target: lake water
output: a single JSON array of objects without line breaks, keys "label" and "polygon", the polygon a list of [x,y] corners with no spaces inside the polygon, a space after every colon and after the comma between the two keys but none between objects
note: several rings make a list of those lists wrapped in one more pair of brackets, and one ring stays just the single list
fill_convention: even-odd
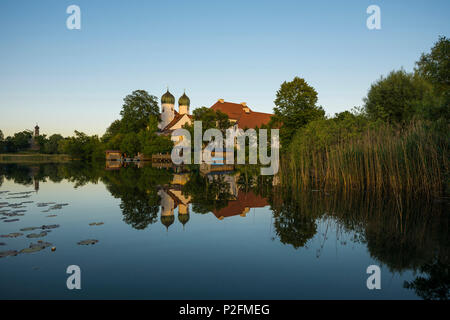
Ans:
[{"label": "lake water", "polygon": [[[449,297],[448,254],[449,250],[447,201],[427,202],[372,198],[367,195],[344,195],[315,189],[300,193],[281,187],[276,179],[269,177],[249,177],[242,174],[203,175],[198,173],[176,173],[149,167],[140,168],[132,167],[108,170],[102,165],[90,166],[78,163],[55,165],[0,165],[0,235],[21,234],[0,238],[0,275],[0,299],[40,298],[61,299],[353,299],[412,299]],[[81,270],[81,290],[69,290],[66,285],[68,265],[78,265]],[[368,290],[366,283],[369,274],[365,272],[370,264],[381,267],[381,290]],[[49,244],[41,250],[23,250],[39,240]],[[83,245],[77,243],[84,240],[99,240],[95,244]],[[38,238],[28,238],[29,234],[44,235]],[[30,227],[40,227],[33,230],[20,231]]]}]

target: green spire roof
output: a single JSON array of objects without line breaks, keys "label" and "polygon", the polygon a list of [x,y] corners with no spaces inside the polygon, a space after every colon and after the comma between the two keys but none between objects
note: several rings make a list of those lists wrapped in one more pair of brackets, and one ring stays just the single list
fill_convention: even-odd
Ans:
[{"label": "green spire roof", "polygon": [[167,92],[161,97],[161,103],[164,104],[175,104],[175,97],[170,93],[168,89],[167,88]]},{"label": "green spire roof", "polygon": [[166,226],[166,228],[167,228],[174,223],[175,219],[174,215],[170,215],[168,216],[161,216],[161,218],[160,219],[162,224]]},{"label": "green spire roof", "polygon": [[185,93],[179,98],[178,103],[180,106],[183,105],[190,106],[190,100],[186,94]]},{"label": "green spire roof", "polygon": [[190,217],[189,214],[178,214],[178,218],[179,222],[183,224],[183,226],[188,222]]}]

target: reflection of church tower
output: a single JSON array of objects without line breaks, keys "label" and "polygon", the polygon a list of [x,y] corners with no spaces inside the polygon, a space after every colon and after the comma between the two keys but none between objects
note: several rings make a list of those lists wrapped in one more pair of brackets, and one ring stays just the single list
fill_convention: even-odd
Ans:
[{"label": "reflection of church tower", "polygon": [[169,227],[173,224],[175,220],[174,215],[170,215],[164,216],[162,214],[161,219],[161,223],[166,226],[167,231]]},{"label": "reflection of church tower", "polygon": [[174,119],[175,115],[174,107],[175,101],[175,97],[170,93],[168,89],[167,88],[167,92],[161,97],[161,103],[162,107],[161,114],[161,120],[159,124],[158,123],[158,127],[161,131],[163,129]]},{"label": "reflection of church tower", "polygon": [[173,224],[175,220],[174,213],[174,202],[172,198],[163,190],[158,190],[158,194],[161,198],[161,223],[166,226],[166,227],[168,231],[169,226]]},{"label": "reflection of church tower", "polygon": [[34,188],[37,193],[39,189],[39,180],[36,178],[34,178]]},{"label": "reflection of church tower", "polygon": [[189,214],[189,210],[187,205],[179,205],[178,208],[178,219],[181,224],[182,222],[183,230],[185,225],[189,220],[190,216]]}]

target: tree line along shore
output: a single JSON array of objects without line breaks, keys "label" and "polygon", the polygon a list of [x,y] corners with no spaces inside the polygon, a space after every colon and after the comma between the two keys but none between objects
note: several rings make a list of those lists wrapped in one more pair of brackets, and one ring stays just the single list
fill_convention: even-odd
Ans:
[{"label": "tree line along shore", "polygon": [[[281,145],[280,174],[282,182],[297,188],[314,188],[332,190],[339,189],[400,194],[404,192],[418,196],[435,197],[449,193],[449,170],[450,40],[443,36],[438,39],[430,51],[422,54],[410,72],[403,69],[395,70],[372,83],[362,106],[357,106],[331,116],[326,114],[322,106],[318,105],[318,93],[305,79],[298,77],[282,83],[276,94],[274,113],[269,124],[261,128],[279,128]],[[53,158],[57,160],[76,159],[86,161],[105,160],[105,150],[118,150],[132,157],[140,152],[145,154],[166,153],[172,151],[173,143],[168,136],[159,135],[157,126],[160,116],[157,98],[143,90],[137,90],[125,97],[120,119],[113,121],[103,136],[90,136],[77,130],[71,138],[56,134],[48,136],[40,135],[36,142],[40,148],[39,155],[23,155],[23,151],[28,149],[32,133],[26,130],[5,138],[0,130],[0,161],[22,161],[35,157],[44,161]],[[227,115],[201,106],[193,111],[193,120],[202,121],[204,130],[213,127],[224,130],[231,125]]]}]

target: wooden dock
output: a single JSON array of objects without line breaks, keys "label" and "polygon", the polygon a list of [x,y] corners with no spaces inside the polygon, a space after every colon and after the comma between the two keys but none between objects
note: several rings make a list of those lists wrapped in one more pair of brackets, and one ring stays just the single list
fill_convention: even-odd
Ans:
[{"label": "wooden dock", "polygon": [[216,165],[204,163],[203,162],[200,166],[200,172],[204,174],[207,174],[213,172],[223,172],[234,171],[234,165],[228,164]]}]

